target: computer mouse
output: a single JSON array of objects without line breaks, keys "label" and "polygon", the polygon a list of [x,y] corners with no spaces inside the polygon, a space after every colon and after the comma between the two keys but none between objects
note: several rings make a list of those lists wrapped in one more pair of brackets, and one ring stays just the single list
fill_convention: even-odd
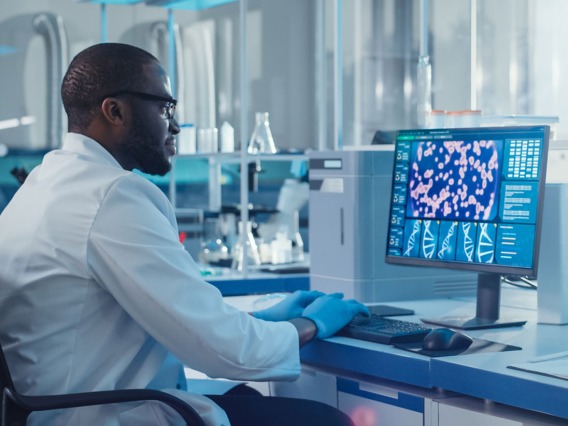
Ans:
[{"label": "computer mouse", "polygon": [[424,337],[423,342],[423,349],[430,351],[441,351],[464,350],[468,348],[472,344],[473,340],[471,337],[458,331],[447,328],[435,328]]}]

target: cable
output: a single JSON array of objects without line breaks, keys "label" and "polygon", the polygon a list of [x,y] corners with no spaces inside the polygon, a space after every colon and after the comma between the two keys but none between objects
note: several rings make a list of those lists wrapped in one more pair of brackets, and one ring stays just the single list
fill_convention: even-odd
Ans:
[{"label": "cable", "polygon": [[502,282],[521,288],[534,289],[535,291],[538,287],[538,285],[533,277],[519,276],[502,276]]}]

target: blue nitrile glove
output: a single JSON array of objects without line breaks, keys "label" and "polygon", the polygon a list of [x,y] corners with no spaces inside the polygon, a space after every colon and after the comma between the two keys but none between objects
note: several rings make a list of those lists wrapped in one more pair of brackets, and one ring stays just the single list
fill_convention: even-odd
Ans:
[{"label": "blue nitrile glove", "polygon": [[332,336],[351,321],[355,315],[360,314],[369,315],[369,311],[366,306],[353,299],[346,300],[329,295],[318,298],[318,299],[304,309],[302,316],[311,320],[316,324],[318,330],[317,335],[318,338],[326,338]]},{"label": "blue nitrile glove", "polygon": [[324,293],[317,291],[304,291],[298,290],[291,294],[275,305],[263,310],[253,312],[252,314],[254,317],[268,321],[285,321],[302,316],[304,308],[320,297],[324,296]]}]

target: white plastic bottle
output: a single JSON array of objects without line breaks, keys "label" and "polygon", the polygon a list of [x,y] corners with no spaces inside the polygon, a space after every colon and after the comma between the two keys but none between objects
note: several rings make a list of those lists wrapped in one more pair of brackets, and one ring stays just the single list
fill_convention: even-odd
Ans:
[{"label": "white plastic bottle", "polygon": [[235,147],[234,140],[234,130],[232,126],[226,121],[221,125],[221,137],[220,152],[226,153],[230,153],[234,152]]},{"label": "white plastic bottle", "polygon": [[180,125],[180,132],[177,138],[178,140],[178,154],[182,155],[189,154],[193,154],[197,151],[196,144],[196,129],[193,123],[185,123]]},{"label": "white plastic bottle", "polygon": [[276,238],[271,243],[271,249],[272,263],[275,264],[289,263],[292,262],[292,241],[288,238],[288,234],[287,230],[276,232]]}]

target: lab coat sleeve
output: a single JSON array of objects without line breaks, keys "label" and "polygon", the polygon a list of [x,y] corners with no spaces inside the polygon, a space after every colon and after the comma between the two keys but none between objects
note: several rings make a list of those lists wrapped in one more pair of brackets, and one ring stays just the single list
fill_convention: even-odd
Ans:
[{"label": "lab coat sleeve", "polygon": [[220,292],[201,278],[198,267],[180,243],[173,208],[161,191],[145,179],[133,173],[115,182],[106,193],[90,232],[88,247],[88,264],[94,278],[141,327],[169,350],[186,365],[213,377],[250,380],[296,379],[300,372],[298,335],[294,326],[286,322],[273,323],[259,320],[224,303]]}]

